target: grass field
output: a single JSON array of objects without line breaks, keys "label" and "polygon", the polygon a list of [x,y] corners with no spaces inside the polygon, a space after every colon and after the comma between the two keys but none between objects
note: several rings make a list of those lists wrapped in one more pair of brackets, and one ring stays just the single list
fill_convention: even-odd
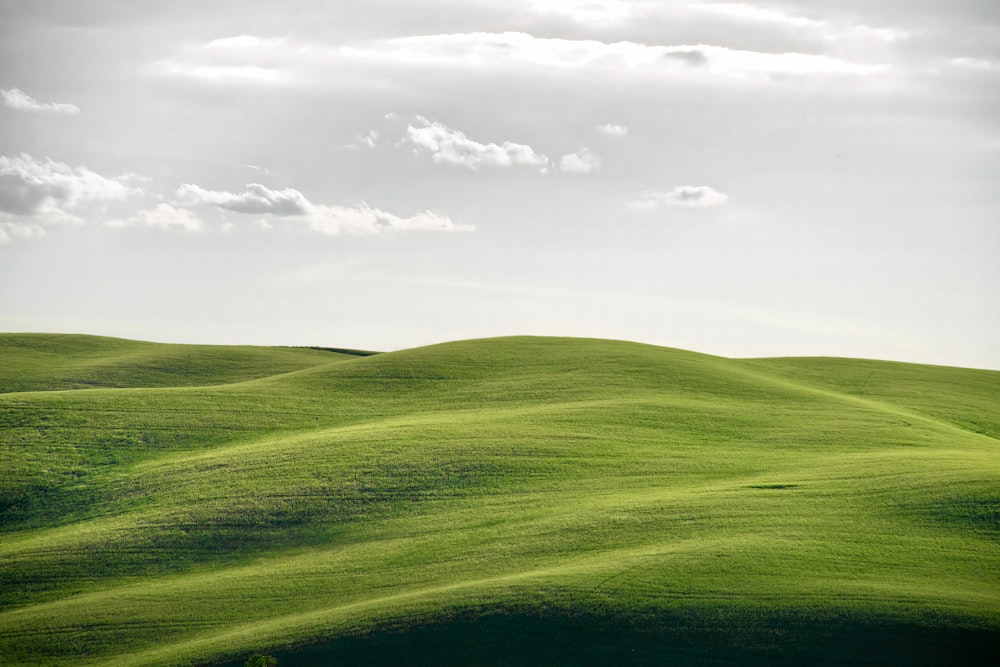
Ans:
[{"label": "grass field", "polygon": [[276,655],[280,665],[318,664],[1000,664],[1000,372],[830,358],[735,360],[625,342],[528,337],[465,341],[370,356],[311,349],[163,345],[83,336],[10,334],[0,336],[0,657],[3,664],[132,665],[240,664],[254,651]]}]

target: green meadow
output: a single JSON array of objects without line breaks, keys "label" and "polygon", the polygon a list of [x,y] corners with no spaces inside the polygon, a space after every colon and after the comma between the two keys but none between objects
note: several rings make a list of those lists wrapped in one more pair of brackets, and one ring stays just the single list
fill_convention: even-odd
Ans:
[{"label": "green meadow", "polygon": [[281,665],[400,664],[1000,664],[1000,372],[835,358],[732,359],[619,341],[524,337],[463,341],[379,355],[346,350],[165,345],[86,336],[5,334],[0,346],[0,663],[18,665],[240,665],[253,653],[274,655]]}]

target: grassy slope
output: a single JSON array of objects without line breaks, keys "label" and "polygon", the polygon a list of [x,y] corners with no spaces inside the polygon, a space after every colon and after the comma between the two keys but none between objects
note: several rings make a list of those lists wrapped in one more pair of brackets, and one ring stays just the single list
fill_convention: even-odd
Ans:
[{"label": "grassy slope", "polygon": [[164,387],[220,384],[259,378],[330,362],[333,358],[344,359],[354,356],[304,348],[270,348],[243,346],[213,346],[160,344],[94,336],[54,334],[0,334],[0,393],[108,387]]},{"label": "grassy slope", "polygon": [[[1000,420],[1000,373],[851,360],[732,360],[629,343],[572,339],[516,338],[463,342],[328,363],[271,375],[293,352],[301,366],[332,359],[303,351],[257,351],[239,369],[256,380],[201,387],[149,388],[148,376],[115,375],[117,385],[136,377],[147,387],[0,394],[0,443],[7,466],[0,483],[0,656],[20,664],[175,664],[237,657],[257,648],[279,651],[285,664],[338,662],[539,663],[869,659],[880,663],[1000,659],[1000,455],[994,427]],[[37,385],[74,376],[60,359],[0,356],[0,378],[25,373]],[[50,339],[51,345],[105,346],[102,355],[131,354],[145,343]]]}]

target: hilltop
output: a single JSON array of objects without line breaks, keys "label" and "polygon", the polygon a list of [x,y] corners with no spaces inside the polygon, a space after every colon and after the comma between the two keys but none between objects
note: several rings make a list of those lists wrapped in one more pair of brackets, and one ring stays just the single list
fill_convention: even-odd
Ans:
[{"label": "hilltop", "polygon": [[621,341],[524,337],[463,341],[369,356],[318,349],[167,345],[83,336],[0,334],[0,656],[16,664],[130,665],[239,664],[254,651],[270,652],[288,664],[587,664],[868,662],[889,664],[994,663],[1000,657],[1000,372],[832,358],[738,360]]}]

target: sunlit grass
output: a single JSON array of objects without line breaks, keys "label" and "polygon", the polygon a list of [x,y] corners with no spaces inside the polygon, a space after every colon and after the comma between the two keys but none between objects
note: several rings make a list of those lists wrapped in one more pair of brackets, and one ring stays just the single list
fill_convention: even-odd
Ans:
[{"label": "sunlit grass", "polygon": [[[366,357],[287,349],[215,350],[210,358],[240,359],[211,368],[201,348],[154,346],[159,359],[173,359],[169,373],[123,370],[146,344],[104,339],[6,336],[8,349],[56,349],[56,355],[0,356],[0,378],[30,377],[32,389],[64,386],[74,363],[99,348],[105,362],[88,366],[92,382],[113,388],[26,392],[15,378],[0,397],[0,447],[7,465],[0,484],[0,654],[17,664],[177,664],[239,657],[266,648],[294,660],[455,662],[657,662],[706,658],[798,660],[851,650],[848,636],[865,637],[875,661],[930,662],[942,651],[984,661],[1000,652],[1000,454],[992,425],[1000,422],[1000,373],[851,360],[734,360],[614,341],[521,338],[463,342]],[[440,646],[440,652],[421,654],[408,637]]]}]

